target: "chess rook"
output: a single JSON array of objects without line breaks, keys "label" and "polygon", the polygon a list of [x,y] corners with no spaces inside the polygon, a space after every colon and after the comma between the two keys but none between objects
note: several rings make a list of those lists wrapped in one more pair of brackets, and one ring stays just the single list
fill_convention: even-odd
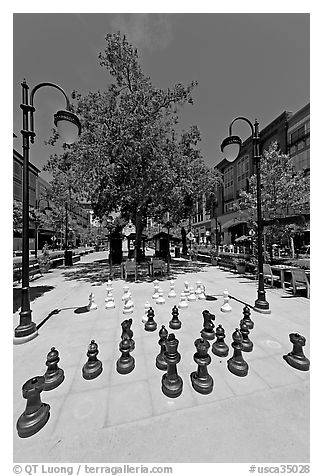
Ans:
[{"label": "chess rook", "polygon": [[50,416],[50,405],[42,402],[40,395],[44,388],[45,380],[45,376],[38,376],[29,380],[23,385],[22,390],[23,398],[27,399],[27,402],[25,410],[17,421],[16,426],[19,437],[24,438],[32,436],[40,430],[47,422]]},{"label": "chess rook", "polygon": [[151,306],[147,314],[148,318],[147,322],[146,322],[144,327],[146,331],[151,332],[155,331],[157,328],[157,324],[154,320],[154,311]]},{"label": "chess rook", "polygon": [[212,347],[212,351],[216,356],[221,357],[225,357],[229,354],[229,349],[228,345],[224,342],[225,336],[225,332],[221,324],[219,324],[216,329],[215,333],[217,340],[213,343]]},{"label": "chess rook", "polygon": [[204,310],[202,313],[204,322],[203,323],[203,329],[201,330],[201,334],[202,338],[209,340],[213,340],[215,338],[214,325],[212,321],[215,321],[215,315],[211,314],[208,310]]},{"label": "chess rook", "polygon": [[185,293],[186,297],[188,297],[190,293],[189,286],[189,284],[186,280],[184,283],[184,290],[183,292]]},{"label": "chess rook", "polygon": [[121,353],[121,355],[117,361],[116,365],[116,369],[118,373],[123,374],[127,374],[131,372],[135,367],[135,360],[130,354],[131,349],[130,348],[131,346],[130,341],[126,335],[122,340],[119,345],[119,349]]},{"label": "chess rook", "polygon": [[210,345],[208,341],[202,338],[198,338],[194,343],[196,348],[196,352],[194,355],[194,360],[198,365],[197,371],[192,372],[190,376],[192,385],[197,392],[201,394],[208,394],[212,392],[213,388],[213,379],[208,372],[207,367],[211,362],[211,358],[208,352]]},{"label": "chess rook", "polygon": [[99,354],[98,347],[98,346],[94,340],[91,340],[91,344],[90,342],[87,353],[88,360],[84,365],[82,369],[82,374],[84,379],[88,380],[92,380],[100,375],[103,369],[102,362],[97,358],[98,352]]},{"label": "chess rook", "polygon": [[175,335],[171,333],[168,336],[165,342],[166,350],[164,355],[167,366],[167,373],[163,375],[162,380],[162,391],[167,397],[171,398],[175,398],[181,395],[183,387],[183,382],[181,378],[177,372],[177,365],[179,362],[181,357],[177,350],[179,342],[175,337]]},{"label": "chess rook", "polygon": [[180,329],[182,324],[178,317],[179,313],[178,309],[175,305],[172,310],[172,318],[169,322],[169,327],[174,330],[176,330]]},{"label": "chess rook", "polygon": [[51,390],[59,386],[63,382],[64,378],[64,371],[58,367],[58,363],[60,360],[58,351],[53,346],[47,356],[46,364],[47,368],[46,372],[44,376],[45,377],[44,390],[47,391]]},{"label": "chess rook", "polygon": [[156,360],[156,366],[159,370],[163,370],[163,371],[167,370],[167,364],[164,356],[166,348],[165,343],[166,340],[168,335],[168,331],[163,324],[159,332],[159,334],[160,339],[159,339],[158,343],[160,346],[160,353],[157,355]]},{"label": "chess rook", "polygon": [[237,327],[232,335],[233,343],[231,344],[234,350],[233,356],[227,361],[228,370],[235,375],[241,377],[247,376],[248,372],[248,366],[247,362],[243,359],[242,352],[242,334]]},{"label": "chess rook", "polygon": [[303,351],[303,347],[305,346],[306,341],[305,337],[297,333],[290,333],[289,336],[290,341],[293,345],[292,351],[287,354],[283,356],[284,360],[291,366],[297,370],[308,371],[310,366],[310,362],[308,358],[304,355]]}]

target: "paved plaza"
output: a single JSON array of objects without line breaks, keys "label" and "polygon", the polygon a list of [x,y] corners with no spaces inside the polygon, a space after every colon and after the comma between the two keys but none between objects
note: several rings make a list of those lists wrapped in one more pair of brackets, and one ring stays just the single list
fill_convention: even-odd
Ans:
[{"label": "paved plaza", "polygon": [[[119,278],[112,280],[116,309],[105,309],[106,287],[109,271],[106,251],[83,256],[72,268],[58,268],[31,282],[32,318],[37,325],[39,334],[34,340],[13,347],[13,407],[14,463],[58,462],[86,462],[213,463],[309,462],[310,435],[309,428],[309,372],[298,371],[288,365],[282,357],[292,349],[288,334],[296,331],[307,338],[304,354],[310,359],[310,301],[304,297],[292,295],[280,288],[266,288],[266,296],[271,308],[271,315],[250,312],[255,328],[248,334],[254,345],[253,352],[242,354],[249,365],[248,377],[237,377],[227,370],[227,359],[232,356],[231,337],[242,316],[243,303],[253,305],[257,295],[257,281],[203,263],[174,261],[169,278],[158,278],[167,303],[158,306],[152,298],[153,290],[152,278],[128,282],[135,306],[133,314],[124,315],[122,298],[125,281]],[[168,329],[172,306],[178,305],[185,280],[195,287],[197,279],[204,283],[208,299],[189,303],[188,309],[180,310],[181,329],[174,332],[179,341],[178,350],[182,357],[176,369],[183,380],[183,393],[177,398],[168,398],[161,392],[161,379],[164,372],[156,369],[155,360],[160,350],[158,331],[163,323]],[[50,405],[50,417],[46,425],[32,437],[19,439],[15,426],[26,405],[20,388],[29,378],[46,373],[46,357],[52,346],[58,349],[60,356],[59,366],[65,371],[65,381],[54,390],[41,392],[42,401]],[[219,358],[210,351],[212,362],[207,368],[214,381],[213,393],[201,396],[192,387],[189,374],[198,368],[192,357],[196,351],[194,344],[203,326],[202,312],[205,308],[216,315],[215,326],[222,323],[230,349],[228,358]],[[116,362],[120,355],[121,322],[129,317],[133,319],[135,369],[128,376],[116,373]],[[82,368],[87,360],[86,352],[92,338],[99,346],[98,358],[103,362],[103,373],[89,382],[82,377]],[[158,326],[156,332],[145,332],[142,320],[146,300],[152,304]],[[232,311],[227,314],[220,311],[223,301],[222,293],[226,288],[230,292]],[[98,310],[84,312],[91,291],[94,295]],[[15,296],[13,327],[19,323],[19,297]],[[176,298],[168,298],[171,277],[175,280]]]}]

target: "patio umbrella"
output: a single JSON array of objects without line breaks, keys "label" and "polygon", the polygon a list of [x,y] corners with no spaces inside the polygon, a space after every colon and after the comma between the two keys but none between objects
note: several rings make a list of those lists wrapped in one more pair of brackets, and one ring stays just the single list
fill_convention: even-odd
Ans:
[{"label": "patio umbrella", "polygon": [[250,240],[250,237],[245,235],[243,235],[235,239],[235,242],[239,242],[248,241]]}]

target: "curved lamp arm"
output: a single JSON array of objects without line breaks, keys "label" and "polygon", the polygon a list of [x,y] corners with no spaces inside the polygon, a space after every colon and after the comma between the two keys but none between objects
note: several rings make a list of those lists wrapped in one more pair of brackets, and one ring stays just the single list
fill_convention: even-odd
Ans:
[{"label": "curved lamp arm", "polygon": [[[232,136],[232,127],[235,121],[236,122],[238,120],[242,120],[248,123],[252,131],[252,136],[254,137],[255,132],[254,127],[250,120],[242,116],[238,116],[240,117],[236,117],[230,124],[229,129],[229,136]],[[256,119],[255,124],[257,123],[258,124]]]}]

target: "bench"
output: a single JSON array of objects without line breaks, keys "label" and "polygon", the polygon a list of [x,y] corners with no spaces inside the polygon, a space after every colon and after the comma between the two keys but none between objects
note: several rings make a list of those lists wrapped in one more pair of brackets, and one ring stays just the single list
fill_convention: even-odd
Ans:
[{"label": "bench", "polygon": [[306,290],[306,294],[307,298],[310,298],[310,286],[308,278],[304,270],[305,269],[291,269],[292,280],[293,294],[296,295],[298,289]]},{"label": "bench", "polygon": [[161,275],[165,275],[166,271],[165,267],[165,263],[163,260],[157,259],[152,259],[148,266],[149,266],[149,274],[153,277],[154,277],[156,273],[160,273]]},{"label": "bench", "polygon": [[266,263],[264,263],[263,266],[263,270],[264,282],[268,281],[268,280],[270,281],[270,285],[273,287],[275,283],[280,281],[280,277],[276,275],[274,275],[272,269],[270,265]]},{"label": "bench", "polygon": [[[42,272],[41,272],[39,264],[37,260],[35,260],[29,263],[29,276],[30,278],[34,278],[38,273],[42,276],[43,276]],[[14,283],[15,281],[20,282],[22,278],[22,263],[15,263],[13,267],[13,279]]]},{"label": "bench", "polygon": [[133,261],[127,261],[121,264],[121,277],[126,280],[128,280],[128,277],[133,275],[135,278],[136,281],[137,279],[137,263]]}]

